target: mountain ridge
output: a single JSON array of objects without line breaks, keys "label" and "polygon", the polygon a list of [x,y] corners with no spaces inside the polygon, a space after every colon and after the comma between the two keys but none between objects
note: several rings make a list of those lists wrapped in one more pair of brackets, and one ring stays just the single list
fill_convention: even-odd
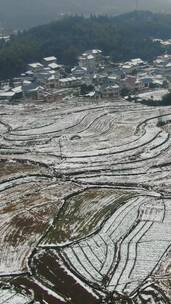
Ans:
[{"label": "mountain ridge", "polygon": [[[64,14],[74,15],[75,14],[82,14],[86,15],[93,14],[103,14],[116,15],[131,11],[136,9],[136,0],[86,0],[86,6],[84,0],[29,0],[0,0],[0,25],[8,28],[19,29],[29,28],[41,24],[47,23],[51,21],[55,20]],[[148,4],[146,0],[139,0],[138,5],[138,10],[151,10],[157,12],[171,12],[171,0],[148,0]]]}]

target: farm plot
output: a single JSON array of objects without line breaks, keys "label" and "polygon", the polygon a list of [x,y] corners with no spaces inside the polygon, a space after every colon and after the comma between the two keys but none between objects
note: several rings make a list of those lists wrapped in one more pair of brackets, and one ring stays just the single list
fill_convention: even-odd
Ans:
[{"label": "farm plot", "polygon": [[28,257],[50,225],[63,204],[63,193],[62,189],[65,188],[67,193],[69,193],[78,188],[70,183],[67,184],[55,181],[47,174],[40,173],[44,169],[37,169],[37,175],[36,172],[36,167],[27,165],[23,166],[24,173],[19,171],[22,168],[20,163],[12,163],[10,168],[9,163],[7,163],[2,166],[0,172],[1,172],[3,166],[4,173],[3,178],[7,177],[5,180],[1,180],[0,187],[0,231],[1,235],[0,244],[0,275],[15,274],[23,273],[28,271]]},{"label": "farm plot", "polygon": [[113,189],[107,188],[106,189],[92,188],[84,191],[77,195],[67,199],[56,220],[54,223],[53,227],[46,236],[42,243],[47,245],[46,246],[67,244],[67,242],[75,241],[88,235],[93,233],[100,228],[104,221],[112,215],[114,211],[128,199],[133,194],[120,191],[117,191]]},{"label": "farm plot", "polygon": [[167,251],[170,245],[171,224],[168,222],[171,215],[171,200],[164,201],[160,199],[157,200],[150,197],[137,197],[130,200],[115,212],[98,233],[65,248],[61,250],[62,256],[66,263],[70,266],[74,273],[78,273],[79,277],[86,280],[92,286],[99,286],[99,289],[105,289],[111,292],[117,291],[120,295],[127,296],[134,295],[137,289],[147,279],[157,266],[157,265]]},{"label": "farm plot", "polygon": [[[72,303],[76,304],[123,303],[145,304],[149,303],[162,304],[170,303],[170,270],[171,260],[170,256],[171,214],[171,175],[170,171],[171,159],[170,148],[171,144],[170,133],[171,108],[148,107],[121,100],[115,101],[86,101],[73,99],[69,102],[42,104],[35,103],[14,105],[0,104],[0,235],[0,282],[6,282],[9,287],[9,293],[14,291],[34,295],[34,300],[41,304],[59,304]],[[0,294],[0,304],[3,298]]]},{"label": "farm plot", "polygon": [[14,290],[2,289],[0,289],[0,304],[31,304],[32,300],[33,299],[25,295],[19,293]]}]

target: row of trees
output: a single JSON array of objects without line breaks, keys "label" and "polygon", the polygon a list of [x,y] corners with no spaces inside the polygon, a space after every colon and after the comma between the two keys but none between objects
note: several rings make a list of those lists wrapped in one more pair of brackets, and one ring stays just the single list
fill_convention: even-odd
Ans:
[{"label": "row of trees", "polygon": [[66,65],[71,66],[76,63],[78,55],[87,49],[98,48],[102,49],[106,55],[110,55],[115,61],[127,60],[134,57],[141,57],[142,59],[151,60],[155,57],[163,52],[161,45],[157,42],[152,42],[152,37],[165,38],[170,37],[171,20],[168,16],[156,15],[146,12],[135,12],[117,17],[97,16],[91,16],[88,18],[78,16],[72,17],[66,17],[61,20],[45,25],[34,28],[28,31],[23,32],[12,38],[9,43],[0,46],[0,79],[10,78],[24,71],[27,63],[39,60],[44,56],[49,56],[53,55],[57,56],[60,62]]}]

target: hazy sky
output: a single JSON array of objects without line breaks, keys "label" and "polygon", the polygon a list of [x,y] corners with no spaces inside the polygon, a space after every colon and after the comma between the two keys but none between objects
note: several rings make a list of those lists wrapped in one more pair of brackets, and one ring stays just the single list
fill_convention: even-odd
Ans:
[{"label": "hazy sky", "polygon": [[[117,14],[135,9],[136,0],[70,0],[0,0],[0,23],[4,25],[21,28],[35,25],[48,22],[48,21],[53,20],[59,15],[63,13],[82,13],[86,14],[93,13],[106,13]],[[139,9],[166,11],[171,10],[171,0],[138,0],[139,4]]]}]

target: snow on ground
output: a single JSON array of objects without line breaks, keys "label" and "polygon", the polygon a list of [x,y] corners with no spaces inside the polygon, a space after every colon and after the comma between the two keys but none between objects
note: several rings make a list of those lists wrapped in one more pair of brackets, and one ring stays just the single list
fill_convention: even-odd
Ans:
[{"label": "snow on ground", "polygon": [[148,100],[161,101],[163,97],[169,93],[169,90],[165,89],[157,89],[159,90],[155,90],[144,93],[139,94],[136,96],[142,100]]},{"label": "snow on ground", "polygon": [[4,289],[0,289],[0,304],[30,304],[32,301],[33,300],[25,295],[20,294],[13,290],[12,292],[12,290]]},{"label": "snow on ground", "polygon": [[[170,245],[169,236],[171,232],[170,218],[171,214],[170,205],[170,195],[171,177],[170,170],[171,158],[170,147],[171,143],[170,136],[171,107],[164,108],[150,107],[138,104],[133,104],[123,100],[113,101],[86,101],[73,99],[69,102],[65,101],[57,103],[41,104],[35,103],[14,105],[0,104],[0,156],[1,160],[0,175],[0,231],[1,235],[0,244],[0,276],[4,275],[19,274],[30,272],[30,258],[36,247],[38,251],[43,247],[45,252],[53,248],[57,249],[62,260],[71,273],[87,286],[94,290],[94,285],[98,291],[98,295],[115,291],[122,295],[138,297],[137,288],[142,288],[147,279],[155,274],[156,269],[163,260]],[[39,290],[46,294],[46,274],[50,283],[52,273],[47,269],[44,279],[40,279],[38,273],[35,281]],[[60,300],[66,300],[65,295],[66,289],[60,293],[57,287],[50,296]],[[167,93],[167,90],[156,90],[153,99],[158,100]],[[138,97],[145,99],[151,99],[152,91]],[[152,288],[155,303],[157,292]],[[39,268],[44,273],[45,268]]]}]

